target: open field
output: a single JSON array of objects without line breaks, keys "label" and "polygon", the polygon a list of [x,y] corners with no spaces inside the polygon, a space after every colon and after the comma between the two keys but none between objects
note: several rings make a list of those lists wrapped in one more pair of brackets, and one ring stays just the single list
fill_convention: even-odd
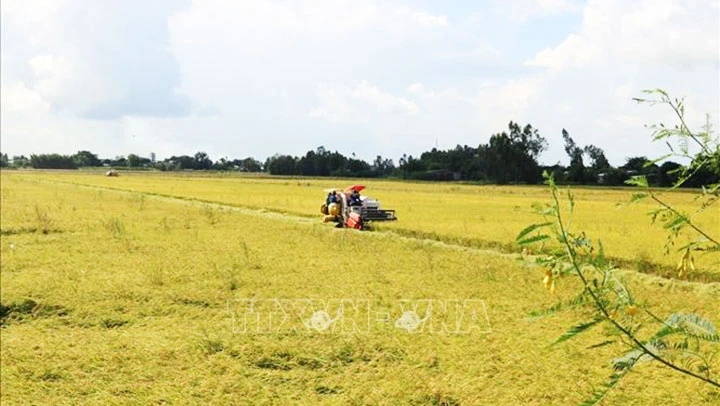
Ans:
[{"label": "open field", "polygon": [[[391,181],[363,180],[369,195],[380,198],[385,207],[397,209],[401,222],[380,224],[379,229],[409,236],[435,240],[472,247],[500,249],[506,252],[515,252],[514,239],[525,226],[540,220],[531,207],[532,203],[550,201],[547,188],[540,186],[482,186],[434,183],[411,183]],[[353,182],[346,180],[271,178],[254,178],[234,176],[184,176],[161,174],[125,174],[118,178],[106,178],[97,173],[54,173],[32,174],[31,179],[105,187],[219,203],[246,208],[273,211],[317,219],[320,205],[324,199],[322,188],[343,187]],[[622,266],[669,277],[678,259],[677,255],[664,255],[665,232],[659,225],[652,225],[647,213],[656,207],[649,201],[627,206],[634,189],[613,189],[582,188],[574,190],[577,205],[575,224],[592,238],[600,237],[608,253]],[[699,256],[696,264],[701,271],[690,277],[720,282],[720,262]],[[697,194],[678,191],[665,197],[679,208],[692,213],[692,202]],[[693,219],[701,226],[711,230],[720,228],[720,211],[706,211]],[[680,238],[676,246],[682,246],[687,240]]]},{"label": "open field", "polygon": [[[540,319],[528,319],[528,312],[557,302],[541,285],[543,270],[521,265],[515,256],[506,253],[519,230],[538,219],[528,209],[533,201],[547,201],[547,190],[536,187],[491,187],[370,181],[367,192],[398,212],[401,221],[367,232],[335,229],[318,221],[323,187],[338,186],[338,181],[123,174],[110,180],[98,174],[2,172],[1,179],[0,289],[4,313],[1,335],[0,391],[2,404],[489,404],[575,404],[585,398],[611,375],[608,361],[624,350],[620,343],[590,351],[586,348],[605,339],[597,330],[552,348],[547,346],[582,315],[574,311]],[[616,204],[628,200],[630,191],[577,190],[577,220],[591,236],[602,235],[608,253],[628,262],[667,268],[676,258],[662,256],[664,233],[644,216],[650,204],[617,209]],[[720,392],[654,364],[639,365],[606,399],[604,404],[718,404]],[[681,282],[627,271],[626,277],[640,299],[647,299],[656,313],[699,312],[720,326],[720,283]],[[438,321],[411,333],[395,325],[408,308],[427,315],[428,299],[461,301],[462,323],[455,325],[458,310],[448,305],[445,329]],[[336,318],[343,302],[346,318],[326,329],[306,325],[321,310]],[[245,324],[248,298],[261,300],[262,322]],[[558,296],[565,297],[576,289],[575,280],[560,281]],[[706,213],[701,223],[711,227],[720,220],[718,212]],[[683,207],[693,195],[678,193],[670,198]],[[708,275],[720,274],[712,263],[700,261]]]}]

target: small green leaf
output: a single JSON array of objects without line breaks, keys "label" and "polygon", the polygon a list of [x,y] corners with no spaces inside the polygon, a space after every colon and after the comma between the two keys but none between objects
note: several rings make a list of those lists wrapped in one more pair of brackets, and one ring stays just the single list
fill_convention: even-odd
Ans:
[{"label": "small green leaf", "polygon": [[550,225],[554,223],[550,222],[546,222],[544,223],[540,223],[531,225],[527,227],[520,232],[516,238],[516,241],[521,239],[530,233],[536,230]]},{"label": "small green leaf", "polygon": [[554,208],[548,205],[543,205],[539,203],[533,203],[532,206],[536,213],[537,214],[544,216],[555,216],[556,212]]},{"label": "small green leaf", "polygon": [[683,224],[685,224],[689,223],[688,219],[684,216],[678,216],[673,219],[673,220],[666,223],[663,227],[666,229],[672,229],[677,227]]},{"label": "small green leaf", "polygon": [[581,294],[571,299],[566,301],[562,301],[558,302],[552,306],[547,308],[530,312],[529,316],[534,319],[539,318],[557,313],[563,310],[572,308],[579,307],[589,302],[589,297],[586,290],[583,290]]},{"label": "small green leaf", "polygon": [[600,318],[597,318],[589,322],[583,323],[576,325],[571,328],[557,339],[552,345],[558,344],[568,340],[585,331],[600,323],[604,319]]},{"label": "small green leaf", "polygon": [[633,194],[630,201],[631,203],[635,203],[645,199],[650,196],[649,195],[648,193],[635,193],[637,194]]},{"label": "small green leaf", "polygon": [[573,213],[575,205],[574,196],[569,188],[568,187],[567,193],[569,204],[569,210],[571,214]]},{"label": "small green leaf", "polygon": [[676,330],[682,331],[685,334],[694,337],[713,342],[720,342],[720,336],[715,326],[711,321],[696,314],[690,314],[676,313],[669,316],[665,323],[668,326]]},{"label": "small green leaf", "polygon": [[607,383],[603,384],[602,388],[594,392],[591,398],[584,400],[579,406],[595,406],[600,404],[600,403],[605,397],[609,391],[613,389],[624,376],[628,373],[629,369],[628,369],[620,373],[617,373],[612,375]]},{"label": "small green leaf", "polygon": [[546,240],[550,238],[548,235],[537,235],[532,237],[531,237],[520,240],[517,241],[517,244],[522,246],[532,244],[541,241]]},{"label": "small green leaf", "polygon": [[634,176],[630,178],[631,179],[625,181],[626,184],[633,186],[637,186],[647,188],[649,187],[647,179],[644,175],[639,175],[641,176]]},{"label": "small green leaf", "polygon": [[655,159],[646,161],[643,167],[649,167],[657,163],[673,156],[674,155],[670,153],[668,154],[667,154]]},{"label": "small green leaf", "polygon": [[599,267],[603,267],[607,264],[604,251],[604,247],[602,243],[602,241],[598,240],[598,253],[595,259],[595,265]]},{"label": "small green leaf", "polygon": [[546,170],[544,170],[542,175],[544,180],[544,183],[550,186],[551,190],[555,190],[557,187],[554,179],[554,175],[550,172]]},{"label": "small green leaf", "polygon": [[[647,357],[645,351],[639,348],[634,348],[626,353],[621,357],[613,360],[613,369],[617,371],[627,371],[637,364],[644,356]],[[650,349],[654,347],[649,344],[645,345]]]},{"label": "small green leaf", "polygon": [[616,340],[609,340],[587,347],[587,349],[594,349],[606,346],[614,343],[618,341]]}]

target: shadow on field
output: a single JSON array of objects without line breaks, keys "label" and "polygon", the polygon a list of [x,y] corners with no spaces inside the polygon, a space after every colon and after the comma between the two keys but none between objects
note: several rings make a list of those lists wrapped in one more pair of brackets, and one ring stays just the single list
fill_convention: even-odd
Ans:
[{"label": "shadow on field", "polygon": [[22,322],[32,319],[62,316],[67,316],[68,310],[62,306],[42,304],[38,303],[31,299],[23,299],[25,300],[10,303],[9,305],[0,304],[0,326],[4,326],[14,322]]},{"label": "shadow on field", "polygon": [[51,234],[62,233],[63,231],[59,229],[43,229],[35,227],[21,227],[19,228],[9,228],[0,230],[0,235],[5,236],[19,235],[28,234],[38,233],[47,234]]}]

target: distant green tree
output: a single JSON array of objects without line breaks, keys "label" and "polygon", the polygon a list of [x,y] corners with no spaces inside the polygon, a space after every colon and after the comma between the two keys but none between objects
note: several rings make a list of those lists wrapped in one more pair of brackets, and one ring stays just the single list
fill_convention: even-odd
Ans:
[{"label": "distant green tree", "polygon": [[508,132],[492,135],[487,146],[483,150],[487,163],[487,174],[490,179],[498,183],[516,182],[529,183],[536,183],[541,180],[541,173],[537,158],[547,147],[547,141],[529,124],[522,128],[517,124],[511,121],[508,126]]},{"label": "distant green tree", "polygon": [[102,162],[97,155],[92,153],[89,151],[79,151],[73,156],[79,167],[95,167],[102,166]]},{"label": "distant green tree", "polygon": [[226,171],[234,169],[233,166],[233,162],[227,159],[229,158],[226,157],[221,157],[221,158],[214,162],[212,168],[213,169],[215,170]]},{"label": "distant green tree", "polygon": [[683,166],[678,163],[670,161],[665,161],[658,169],[658,175],[657,182],[659,186],[666,187],[674,185],[679,179]]},{"label": "distant green tree", "polygon": [[297,159],[289,155],[276,155],[268,159],[267,165],[267,169],[271,174],[276,175],[293,175],[297,174]]},{"label": "distant green tree", "polygon": [[611,166],[605,155],[604,150],[594,145],[588,145],[584,147],[584,152],[590,157],[592,170],[596,173],[599,173],[603,171],[608,170]]},{"label": "distant green tree", "polygon": [[232,161],[233,165],[243,172],[263,172],[263,164],[259,161],[251,157],[243,159],[237,159]]},{"label": "distant green tree", "polygon": [[174,170],[174,166],[173,165],[166,161],[158,161],[153,164],[153,167],[158,170],[163,171],[170,171]]},{"label": "distant green tree", "polygon": [[394,162],[390,159],[384,159],[381,155],[377,155],[373,163],[373,169],[377,172],[378,176],[386,176],[391,175],[395,168]]},{"label": "distant green tree", "polygon": [[638,157],[630,157],[626,158],[626,162],[621,168],[631,172],[634,174],[638,174],[644,171],[646,163],[650,162],[647,157],[643,156]]},{"label": "distant green tree", "polygon": [[127,157],[127,161],[126,163],[128,167],[132,167],[134,168],[142,166],[142,158],[139,156],[135,154],[129,154]]},{"label": "distant green tree", "polygon": [[685,172],[694,174],[683,183],[683,186],[690,187],[702,187],[708,185],[720,183],[720,147],[716,147],[716,150],[711,150],[709,146],[707,150],[700,153],[694,158]]},{"label": "distant green tree", "polygon": [[123,167],[127,166],[127,161],[126,157],[121,155],[122,156],[118,156],[114,157],[116,158],[103,160],[103,163],[109,165],[107,166],[119,167]]},{"label": "distant green tree", "polygon": [[213,163],[206,152],[197,152],[194,157],[194,163],[193,168],[199,170],[207,170],[212,168]]},{"label": "distant green tree", "polygon": [[420,159],[415,159],[412,155],[408,156],[404,155],[400,160],[400,170],[406,178],[412,178],[414,174],[424,172],[428,170],[428,166],[427,163]]},{"label": "distant green tree", "polygon": [[[334,152],[325,154],[324,158],[325,168],[326,173],[331,175],[335,174],[338,176],[347,176],[349,159],[340,153],[336,151]],[[346,174],[339,175],[344,172]]]},{"label": "distant green tree", "polygon": [[30,159],[30,163],[33,168],[40,169],[77,169],[78,166],[73,156],[56,154],[41,154],[37,155],[31,155]]},{"label": "distant green tree", "polygon": [[179,156],[173,156],[169,158],[164,161],[168,166],[168,170],[177,171],[191,169],[195,167],[196,162],[194,158],[186,155]]},{"label": "distant green tree", "polygon": [[307,176],[326,176],[329,174],[326,167],[325,162],[325,157],[316,153],[315,151],[308,151],[305,156],[299,159],[297,163],[297,169],[300,174]]},{"label": "distant green tree", "polygon": [[19,155],[21,156],[13,156],[11,162],[12,160],[12,166],[18,168],[25,168],[31,166],[30,159],[23,155]]},{"label": "distant green tree", "polygon": [[659,168],[655,163],[644,156],[632,157],[626,159],[626,164],[620,167],[625,170],[630,177],[640,175],[645,176],[650,184],[657,184],[659,176],[658,177]]},{"label": "distant green tree", "polygon": [[371,169],[371,166],[366,162],[362,160],[352,158],[347,161],[346,168],[347,173],[346,176],[367,177],[372,177],[374,174]]},{"label": "distant green tree", "polygon": [[571,137],[567,131],[563,128],[562,135],[564,142],[564,148],[570,159],[570,164],[568,168],[569,173],[567,179],[567,180],[580,183],[585,181],[585,168],[583,160],[583,156],[584,152],[583,149],[576,145],[575,141]]},{"label": "distant green tree", "polygon": [[2,153],[1,155],[0,153],[0,167],[8,167],[9,165],[9,161],[8,156],[6,153]]},{"label": "distant green tree", "polygon": [[626,170],[619,168],[612,168],[612,167],[605,171],[605,175],[602,179],[602,184],[610,186],[619,186],[624,184],[630,177],[630,176]]}]

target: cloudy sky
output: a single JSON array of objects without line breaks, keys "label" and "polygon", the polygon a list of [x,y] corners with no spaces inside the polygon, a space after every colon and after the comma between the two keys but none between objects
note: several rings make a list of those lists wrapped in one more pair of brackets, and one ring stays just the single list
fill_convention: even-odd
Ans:
[{"label": "cloudy sky", "polygon": [[630,100],[644,89],[660,87],[686,99],[690,124],[699,127],[708,113],[717,127],[720,108],[720,1],[714,0],[484,0],[453,1],[335,0],[152,0],[2,0],[0,148],[9,155],[90,150],[104,157],[155,152],[159,158],[205,151],[214,159],[252,156],[262,159],[278,152],[299,155],[318,146],[370,160],[377,154],[396,159],[404,153],[416,155],[432,147],[446,148],[487,142],[490,135],[505,130],[510,120],[534,125],[551,145],[541,158],[544,163],[567,162],[560,132],[565,127],[579,145],[594,144],[604,148],[612,164],[622,164],[627,156],[664,154],[664,146],[650,144],[650,132],[642,126],[660,121],[672,122],[667,108],[638,105]]}]

